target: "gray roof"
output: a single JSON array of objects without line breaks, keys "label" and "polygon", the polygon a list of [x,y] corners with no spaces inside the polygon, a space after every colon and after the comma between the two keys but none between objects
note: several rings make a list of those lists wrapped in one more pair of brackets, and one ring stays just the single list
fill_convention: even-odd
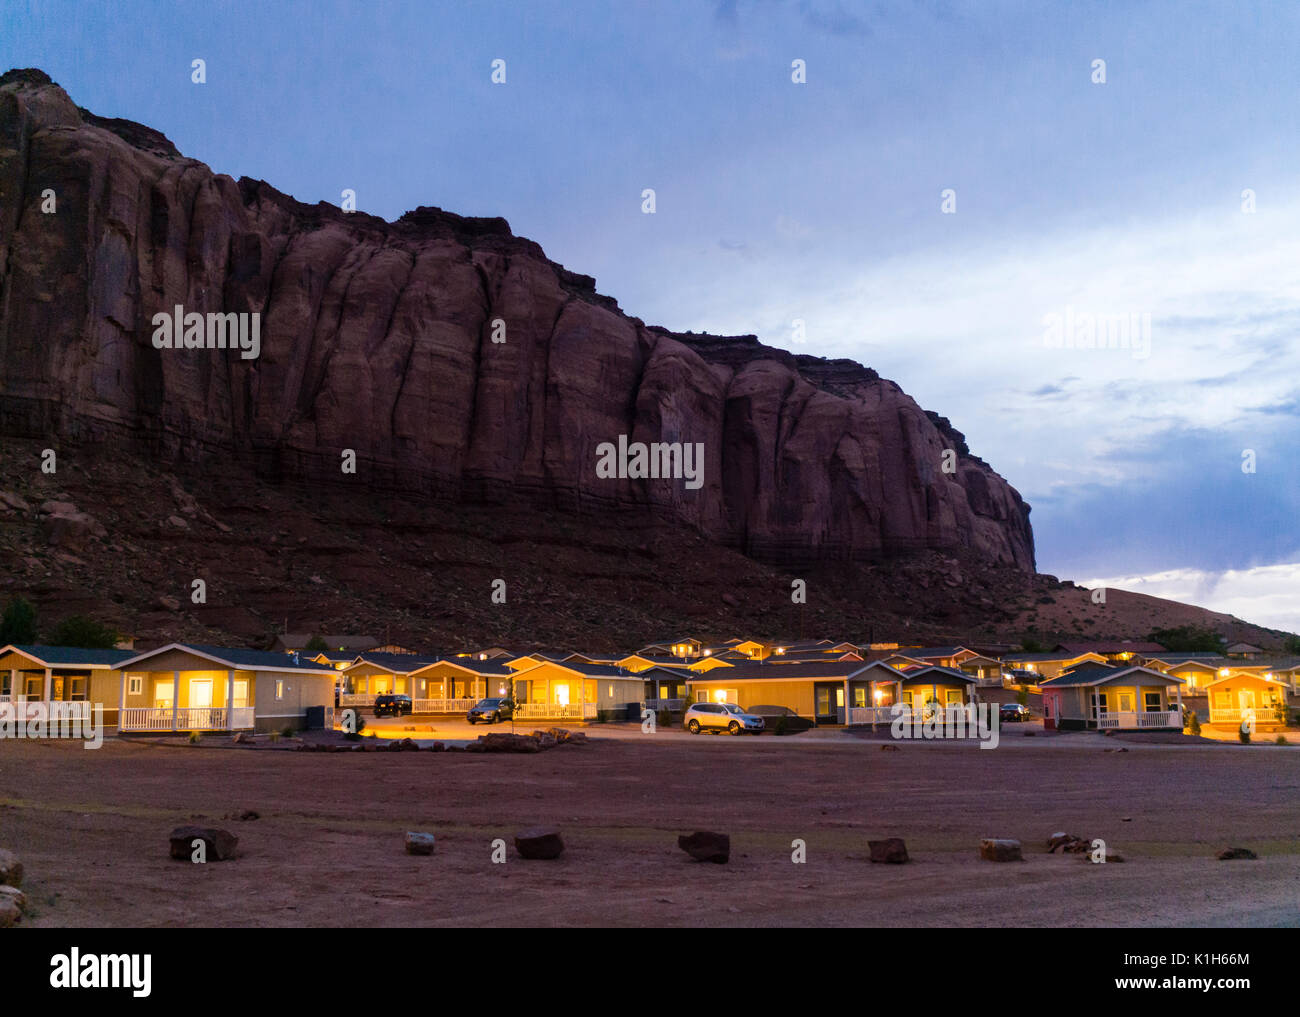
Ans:
[{"label": "gray roof", "polygon": [[224,647],[201,644],[175,643],[146,652],[130,655],[129,663],[139,662],[172,649],[191,652],[212,658],[236,670],[272,670],[314,672],[335,675],[335,668],[302,657],[295,663],[293,656],[284,652]]},{"label": "gray roof", "polygon": [[700,673],[689,680],[693,683],[704,682],[722,682],[737,680],[769,679],[778,681],[819,680],[843,680],[867,669],[885,670],[893,676],[890,681],[904,674],[882,662],[852,661],[820,661],[812,662],[796,661],[782,664],[755,663],[715,669],[705,673]]},{"label": "gray roof", "polygon": [[386,652],[365,652],[358,655],[357,662],[364,662],[387,670],[394,674],[407,674],[443,659],[442,657],[413,654],[401,654]]},{"label": "gray roof", "polygon": [[93,649],[35,644],[12,644],[9,648],[36,659],[51,667],[103,666],[114,667],[119,663],[137,655],[137,651],[113,649]]},{"label": "gray roof", "polygon": [[1116,667],[1094,663],[1090,666],[1080,666],[1051,679],[1040,682],[1040,687],[1051,687],[1088,686],[1104,684],[1136,671],[1141,672],[1150,678],[1161,679],[1168,684],[1183,684],[1181,679],[1139,666]]},{"label": "gray roof", "polygon": [[974,684],[977,680],[970,675],[958,669],[934,665],[903,672],[903,684],[924,684],[928,682],[933,682],[938,678],[944,678],[969,684]]}]

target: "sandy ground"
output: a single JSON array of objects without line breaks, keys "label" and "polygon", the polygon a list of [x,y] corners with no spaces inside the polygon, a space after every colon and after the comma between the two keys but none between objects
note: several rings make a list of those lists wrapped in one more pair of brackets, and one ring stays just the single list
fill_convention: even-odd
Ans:
[{"label": "sandy ground", "polygon": [[[160,925],[183,926],[629,925],[1300,926],[1300,749],[1273,746],[1169,745],[1095,735],[1007,737],[1001,751],[929,742],[882,752],[879,742],[832,732],[782,739],[641,735],[631,726],[594,734],[594,742],[533,755],[430,753],[321,754],[217,747],[225,738],[194,747],[174,742],[109,742],[94,752],[71,743],[0,742],[0,842],[23,859],[35,926]],[[167,858],[170,828],[192,821],[218,823],[241,836],[240,858],[200,866]],[[539,821],[560,825],[568,848],[558,861],[491,863],[492,840]],[[1056,829],[1103,840],[1127,861],[1102,865],[1046,853],[1044,841]],[[695,863],[676,847],[676,835],[699,828],[731,833],[733,859],[725,866]],[[1023,864],[979,861],[975,846],[982,836],[1016,837],[1026,845]],[[901,867],[869,864],[867,839],[904,837],[914,861]],[[437,855],[418,859],[403,853],[404,830],[436,832]],[[1226,845],[1254,848],[1261,860],[1218,862],[1213,852]],[[790,861],[794,839],[806,842],[807,863]],[[221,817],[254,808],[262,818],[245,823]]]}]

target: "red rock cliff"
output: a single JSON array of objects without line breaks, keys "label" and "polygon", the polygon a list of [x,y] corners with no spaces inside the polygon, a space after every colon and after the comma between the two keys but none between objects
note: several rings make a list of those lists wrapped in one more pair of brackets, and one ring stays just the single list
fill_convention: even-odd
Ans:
[{"label": "red rock cliff", "polygon": [[[761,345],[754,338],[675,334],[626,315],[586,277],[563,269],[501,219],[468,218],[420,207],[393,223],[326,205],[304,206],[263,182],[214,174],[147,127],[82,111],[40,71],[12,71],[0,85],[0,433],[79,442],[131,443],[162,457],[240,456],[272,476],[458,499],[538,498],[580,511],[647,508],[760,558],[782,562],[843,557],[866,558],[917,549],[965,547],[1032,572],[1034,561],[1028,506],[1006,482],[967,450],[961,435],[875,372],[854,363],[798,356]],[[180,304],[188,311],[260,313],[261,354],[250,361],[233,352],[154,349],[152,316]],[[699,442],[704,446],[703,486],[691,491],[679,480],[608,480],[596,476],[596,446],[622,434],[631,440]],[[357,475],[341,474],[342,449],[356,450]],[[940,468],[945,448],[958,452],[955,474]],[[506,343],[492,343],[492,320],[506,322]],[[56,213],[41,212],[45,189],[56,192]]]}]

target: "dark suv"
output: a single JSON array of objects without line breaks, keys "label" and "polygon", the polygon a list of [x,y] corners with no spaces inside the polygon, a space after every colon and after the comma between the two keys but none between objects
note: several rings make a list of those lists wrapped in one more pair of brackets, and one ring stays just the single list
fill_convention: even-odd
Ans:
[{"label": "dark suv", "polygon": [[482,700],[469,710],[467,714],[467,720],[472,725],[479,721],[493,723],[511,719],[513,712],[513,708],[510,700],[503,698],[487,698]]},{"label": "dark suv", "polygon": [[383,694],[377,696],[374,703],[374,716],[379,717],[387,715],[395,716],[410,715],[412,711],[412,700],[408,695]]}]

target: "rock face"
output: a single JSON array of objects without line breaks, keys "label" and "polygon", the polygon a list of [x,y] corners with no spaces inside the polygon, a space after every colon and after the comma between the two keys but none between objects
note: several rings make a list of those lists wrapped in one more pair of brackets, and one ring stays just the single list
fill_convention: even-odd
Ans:
[{"label": "rock face", "polygon": [[[0,76],[0,434],[139,445],[162,461],[234,455],[268,476],[462,500],[524,500],[581,511],[644,510],[696,528],[709,539],[776,563],[874,557],[924,548],[965,548],[1031,572],[1034,559],[1028,507],[1008,484],[968,450],[960,433],[871,370],[849,361],[796,356],[741,337],[676,334],[625,315],[593,282],[549,260],[536,243],[513,235],[504,219],[470,219],[424,206],[392,222],[326,205],[305,206],[260,181],[215,174],[148,127],[88,114],[38,70]],[[245,360],[238,349],[156,349],[154,315],[187,312],[260,314],[260,355]],[[699,443],[703,451],[701,480],[598,477],[597,446],[627,441]],[[345,449],[356,452],[356,473],[340,469]]]}]

